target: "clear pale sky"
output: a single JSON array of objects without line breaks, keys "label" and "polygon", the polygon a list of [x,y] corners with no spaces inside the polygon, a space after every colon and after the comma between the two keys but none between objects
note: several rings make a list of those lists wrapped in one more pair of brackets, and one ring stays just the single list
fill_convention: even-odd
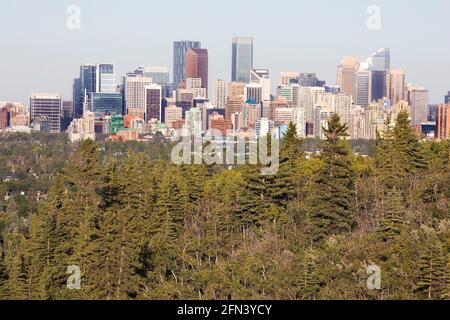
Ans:
[{"label": "clear pale sky", "polygon": [[[229,80],[231,76],[231,39],[236,35],[253,36],[255,43],[255,68],[269,68],[274,82],[278,82],[279,71],[315,72],[330,85],[335,83],[337,65],[345,55],[355,55],[365,60],[368,55],[380,48],[387,47],[391,48],[392,67],[406,69],[408,82],[430,89],[430,103],[440,103],[450,87],[450,0],[312,0],[174,0],[170,1],[144,0],[0,0],[0,101],[17,101],[27,103],[31,92],[60,92],[64,99],[71,100],[71,82],[78,72],[80,64],[87,62],[114,62],[119,76],[139,66],[167,66],[172,74],[172,44],[174,40],[199,40],[210,52],[210,83],[219,78]],[[71,31],[65,26],[68,16],[66,12],[69,5],[78,5],[81,9],[81,30]],[[368,17],[366,10],[371,4],[381,7],[381,30],[369,30],[366,25]]]}]

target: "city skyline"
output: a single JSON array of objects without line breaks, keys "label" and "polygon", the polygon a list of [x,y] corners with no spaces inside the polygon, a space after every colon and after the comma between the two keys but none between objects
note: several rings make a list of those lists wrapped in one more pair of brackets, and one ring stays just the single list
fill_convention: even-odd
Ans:
[{"label": "city skyline", "polygon": [[[285,0],[294,9],[298,9],[302,24],[294,29],[291,10],[283,11],[282,20],[278,16],[282,6],[262,11],[260,18],[267,21],[267,26],[252,26],[241,19],[251,4],[246,4],[236,13],[237,19],[224,27],[220,25],[224,18],[216,15],[203,15],[201,21],[189,21],[189,28],[172,27],[157,33],[140,22],[141,13],[131,20],[125,14],[136,7],[133,2],[126,5],[119,5],[108,11],[110,19],[129,23],[122,30],[112,23],[110,31],[100,26],[104,18],[98,15],[102,6],[100,1],[94,4],[78,1],[82,14],[81,30],[69,31],[66,27],[68,0],[57,4],[43,1],[39,4],[29,3],[27,12],[20,11],[20,1],[6,1],[4,8],[6,13],[4,32],[0,35],[0,39],[9,50],[3,50],[0,56],[2,63],[0,71],[1,100],[27,103],[30,95],[35,92],[59,92],[65,100],[71,100],[72,81],[76,76],[80,64],[90,61],[111,62],[116,66],[116,75],[121,76],[139,66],[162,66],[172,70],[173,41],[187,39],[198,41],[209,51],[210,67],[209,80],[209,90],[213,95],[215,79],[231,80],[231,39],[236,36],[250,36],[254,38],[254,68],[268,68],[273,76],[285,71],[314,72],[329,85],[336,82],[335,69],[344,56],[355,55],[363,60],[378,48],[387,47],[391,49],[392,65],[396,68],[406,70],[407,82],[427,88],[430,93],[430,104],[441,103],[449,87],[445,71],[450,69],[450,62],[445,58],[450,50],[450,44],[428,35],[437,31],[446,31],[448,27],[439,17],[448,11],[449,5],[447,1],[437,1],[432,5],[408,5],[403,1],[393,4],[383,1],[377,2],[382,10],[382,26],[380,30],[369,30],[365,24],[368,17],[366,10],[370,3],[365,1],[348,1],[350,9],[347,13],[335,3],[328,4],[330,10],[322,10],[319,4],[298,4]],[[171,14],[163,14],[153,20],[176,18],[183,12],[188,14],[200,6],[207,11],[213,6],[203,1],[196,1],[191,8],[180,2],[175,2],[175,8]],[[312,22],[319,14],[324,23],[316,26],[313,32],[300,26]],[[202,30],[199,26],[208,23],[214,28]],[[130,32],[130,27],[140,25],[144,28]],[[23,24],[13,24],[20,14]],[[39,18],[39,14],[47,14],[46,22]],[[330,29],[340,36],[330,36]],[[137,39],[148,39],[148,45]],[[277,83],[272,81],[272,92]],[[326,11],[333,11],[337,17]]]}]

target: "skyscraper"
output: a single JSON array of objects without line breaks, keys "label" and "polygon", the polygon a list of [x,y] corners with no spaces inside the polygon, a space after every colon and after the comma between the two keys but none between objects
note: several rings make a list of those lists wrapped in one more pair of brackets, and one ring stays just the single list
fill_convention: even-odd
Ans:
[{"label": "skyscraper", "polygon": [[220,79],[216,81],[215,90],[215,103],[216,107],[221,109],[225,109],[227,101],[228,94],[229,88],[229,83],[223,80]]},{"label": "skyscraper", "polygon": [[450,90],[448,93],[444,98],[444,100],[446,104],[450,104]]},{"label": "skyscraper", "polygon": [[96,91],[94,92],[103,93],[115,93],[116,91],[116,82],[114,70],[114,65],[112,64],[99,64],[96,69],[97,74],[96,75]]},{"label": "skyscraper", "polygon": [[337,76],[337,83],[341,88],[341,92],[348,95],[352,96],[352,99],[355,101],[357,97],[356,90],[356,74],[360,68],[360,64],[359,60],[355,57],[345,57],[341,63],[338,67]]},{"label": "skyscraper", "polygon": [[371,101],[371,92],[372,86],[371,88],[372,80],[371,73],[368,69],[361,68],[356,74],[356,100],[355,104],[359,106],[363,106],[365,107],[369,105]]},{"label": "skyscraper", "polygon": [[369,69],[372,73],[372,100],[375,101],[382,99],[388,95],[387,88],[387,77],[389,73],[390,69],[390,49],[386,48],[382,48],[370,56],[367,61]]},{"label": "skyscraper", "polygon": [[262,101],[270,101],[271,99],[271,83],[270,74],[268,69],[254,69],[250,70],[250,83],[255,84],[260,84],[262,87]]},{"label": "skyscraper", "polygon": [[450,137],[450,104],[441,104],[443,105],[438,106],[437,112],[436,125],[436,138],[440,140],[449,139]]},{"label": "skyscraper", "polygon": [[193,48],[197,49],[201,48],[201,43],[197,41],[174,41],[173,56],[173,86],[176,91],[179,85],[182,80],[186,78],[185,75],[185,59],[188,49]]},{"label": "skyscraper", "polygon": [[400,70],[394,69],[390,71],[389,82],[389,97],[391,101],[391,105],[395,105],[399,103],[400,101],[405,100],[405,95],[406,97],[405,91],[406,87],[405,70]]},{"label": "skyscraper", "polygon": [[162,98],[162,93],[161,86],[153,82],[152,84],[145,86],[146,94],[145,105],[146,103],[146,114],[145,119],[146,121],[155,120],[162,121],[162,104],[161,106]]},{"label": "skyscraper", "polygon": [[417,126],[424,122],[427,122],[428,116],[428,92],[425,88],[417,87],[410,87],[408,94],[408,101],[411,107],[411,120],[412,124]]},{"label": "skyscraper", "polygon": [[146,88],[152,84],[152,80],[148,78],[142,76],[130,75],[125,78],[125,109],[126,114],[134,116],[138,116],[140,119],[145,120],[147,111],[147,95]]},{"label": "skyscraper", "polygon": [[192,78],[201,78],[201,82],[204,89],[205,87],[208,97],[208,53],[207,49],[203,49],[189,48],[186,54],[185,79]]},{"label": "skyscraper", "polygon": [[30,123],[32,123],[36,120],[43,121],[47,122],[49,126],[49,133],[60,133],[61,129],[61,98],[59,94],[33,94],[30,99]]},{"label": "skyscraper", "polygon": [[234,37],[232,45],[232,81],[237,81],[244,82],[248,83],[250,79],[250,70],[253,69],[253,38],[249,37]]}]

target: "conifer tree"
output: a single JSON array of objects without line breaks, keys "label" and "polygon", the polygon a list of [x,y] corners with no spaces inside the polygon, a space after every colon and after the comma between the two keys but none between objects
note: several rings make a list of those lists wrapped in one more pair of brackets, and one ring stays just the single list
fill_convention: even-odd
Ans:
[{"label": "conifer tree", "polygon": [[6,276],[6,278],[2,284],[3,298],[9,300],[23,300],[28,299],[26,259],[26,239],[21,233],[13,232],[6,236],[4,247],[4,265]]},{"label": "conifer tree", "polygon": [[351,231],[355,224],[355,219],[353,211],[354,179],[354,173],[351,166],[350,156],[350,149],[347,141],[345,140],[347,136],[347,125],[341,123],[340,118],[338,114],[333,114],[328,122],[327,128],[324,128],[326,139],[322,144],[322,151],[320,157],[324,164],[317,176],[315,184],[311,189],[309,200],[311,213],[310,214],[312,226],[312,237],[316,240],[321,240],[331,235],[336,234],[347,233]]},{"label": "conifer tree", "polygon": [[419,275],[416,285],[416,292],[421,299],[426,299],[430,300],[435,299],[440,299],[445,293],[445,277],[447,262],[443,250],[442,244],[434,229],[427,227],[422,227],[422,235],[421,242],[422,246],[418,263]]},{"label": "conifer tree", "polygon": [[384,212],[382,220],[378,229],[378,233],[381,238],[385,241],[392,239],[399,235],[404,230],[407,225],[406,214],[406,210],[404,206],[404,201],[402,198],[402,194],[395,188],[389,191],[384,203]]},{"label": "conifer tree", "polygon": [[297,126],[291,122],[289,125],[282,142],[279,162],[280,166],[277,174],[268,186],[272,201],[278,205],[286,206],[287,203],[295,197],[296,171],[298,162],[303,156],[301,149],[302,142],[297,135]]}]

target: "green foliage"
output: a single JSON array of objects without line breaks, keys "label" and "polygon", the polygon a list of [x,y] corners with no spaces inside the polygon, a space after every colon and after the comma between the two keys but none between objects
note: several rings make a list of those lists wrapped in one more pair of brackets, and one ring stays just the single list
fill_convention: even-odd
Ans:
[{"label": "green foliage", "polygon": [[[281,144],[279,172],[273,176],[261,176],[261,166],[248,165],[232,168],[216,166],[176,166],[167,162],[171,145],[164,143],[97,143],[87,141],[74,145],[68,144],[65,136],[33,135],[0,135],[0,298],[49,300],[80,299],[120,300],[139,299],[359,299],[367,300],[412,299],[450,299],[450,143],[421,143],[412,129],[407,114],[402,113],[375,142],[347,141],[347,127],[334,115],[324,129],[326,141],[298,140],[295,125],[291,124]],[[74,265],[81,268],[81,291],[67,288],[67,268]],[[369,290],[367,268],[372,265],[381,267],[381,290]]]}]

